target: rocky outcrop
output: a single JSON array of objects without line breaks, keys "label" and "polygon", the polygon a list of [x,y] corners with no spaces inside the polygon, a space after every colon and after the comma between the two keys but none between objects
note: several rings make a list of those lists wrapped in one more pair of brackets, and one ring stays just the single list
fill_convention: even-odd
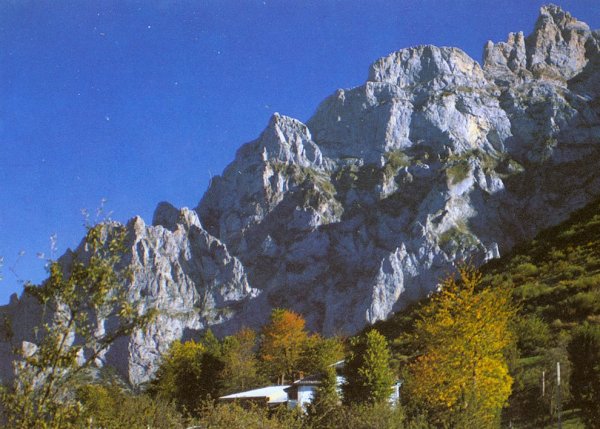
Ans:
[{"label": "rocky outcrop", "polygon": [[593,38],[589,26],[573,17],[554,4],[542,7],[533,33],[525,39],[522,32],[509,34],[508,41],[494,44],[490,41],[486,44],[484,51],[484,68],[494,74],[509,71],[523,78],[530,77],[529,72],[539,79],[545,79],[563,83],[580,73],[587,64],[591,57],[588,42]]},{"label": "rocky outcrop", "polygon": [[[600,195],[600,48],[600,35],[556,6],[544,6],[531,36],[511,32],[506,42],[485,45],[483,67],[459,49],[429,46],[402,49],[373,63],[364,86],[339,90],[323,101],[307,124],[275,113],[262,135],[239,149],[233,162],[212,183],[195,210],[177,209],[163,202],[156,210],[152,227],[135,217],[127,226],[131,244],[123,261],[137,273],[128,290],[140,306],[160,308],[162,317],[148,329],[122,341],[106,353],[106,362],[116,366],[136,384],[151,375],[158,357],[173,339],[193,337],[207,326],[224,335],[244,325],[257,327],[264,322],[273,307],[287,307],[304,314],[310,328],[325,333],[353,333],[367,323],[379,321],[412,300],[429,294],[457,261],[470,260],[479,263],[498,256],[542,229],[563,220],[569,213]],[[24,314],[30,304],[25,296],[1,310],[15,320],[23,320],[24,332],[34,326]]]},{"label": "rocky outcrop", "polygon": [[[213,325],[220,325],[234,317],[247,300],[257,296],[258,291],[249,286],[242,264],[238,259],[230,255],[225,245],[203,229],[196,213],[187,209],[179,210],[167,203],[160,203],[154,215],[154,225],[146,225],[140,217],[134,217],[126,226],[126,243],[127,251],[123,256],[122,265],[132,268],[133,278],[127,288],[127,297],[142,312],[150,308],[159,309],[159,315],[143,332],[136,332],[129,338],[121,338],[100,357],[99,365],[112,365],[133,384],[143,382],[156,370],[160,356],[166,351],[173,340],[194,338],[200,332]],[[10,325],[12,338],[7,338],[8,326],[2,326],[5,342],[0,343],[1,374],[3,379],[10,377],[12,348],[21,342],[36,343],[42,334],[34,328],[44,320],[48,320],[50,308],[43,308],[31,297],[25,294],[20,299],[13,295],[10,304],[0,309],[3,316],[11,321]],[[60,259],[68,273],[70,261],[77,255],[84,258],[85,251],[83,243],[73,252],[69,252]],[[104,225],[109,230],[120,225],[114,223]]]}]

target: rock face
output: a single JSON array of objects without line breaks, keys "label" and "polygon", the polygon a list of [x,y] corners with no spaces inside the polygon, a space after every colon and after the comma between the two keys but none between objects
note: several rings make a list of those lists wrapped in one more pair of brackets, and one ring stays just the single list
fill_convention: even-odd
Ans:
[{"label": "rock face", "polygon": [[[150,307],[159,309],[158,318],[143,332],[137,332],[129,338],[120,338],[101,358],[100,365],[110,364],[135,385],[144,381],[155,371],[160,357],[174,339],[188,339],[210,326],[222,324],[234,316],[247,300],[256,296],[258,291],[250,287],[240,261],[229,254],[226,246],[203,229],[196,213],[187,209],[179,210],[167,203],[160,203],[154,214],[154,226],[146,225],[141,218],[135,217],[127,223],[127,252],[123,257],[123,263],[133,268],[133,280],[127,287],[128,300],[137,304],[141,312]],[[10,318],[14,337],[13,341],[0,343],[0,371],[3,378],[9,378],[12,347],[17,340],[34,343],[38,340],[34,328],[47,316],[45,310],[32,298],[25,294],[19,299],[14,295],[9,304],[1,309],[2,316]],[[73,252],[69,252],[60,259],[67,272],[73,254],[84,254],[83,243]],[[105,228],[113,228],[114,224],[107,224]]]},{"label": "rock face", "polygon": [[[157,209],[151,227],[137,217],[127,224],[131,246],[123,261],[135,269],[135,280],[126,286],[140,306],[160,308],[162,316],[146,331],[121,340],[106,354],[106,362],[116,366],[135,384],[145,380],[154,372],[158,357],[174,338],[190,338],[209,326],[222,335],[243,326],[260,326],[274,307],[288,307],[304,315],[312,329],[325,333],[351,333],[368,324],[384,318],[407,303],[430,292],[457,261],[469,259],[477,263],[496,257],[600,195],[600,34],[555,6],[543,7],[532,35],[510,34],[507,41],[485,45],[483,67],[459,49],[422,46],[400,50],[373,63],[364,86],[338,91],[323,101],[307,124],[276,113],[258,139],[242,146],[221,176],[215,177],[195,211],[179,210],[163,202]],[[0,310],[19,324],[18,338],[31,341],[32,320],[27,314],[33,304],[24,296]]]}]

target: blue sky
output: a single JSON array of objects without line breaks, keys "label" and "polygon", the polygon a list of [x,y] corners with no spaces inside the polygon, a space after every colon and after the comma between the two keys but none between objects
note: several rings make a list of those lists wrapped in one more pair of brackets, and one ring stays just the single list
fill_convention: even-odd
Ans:
[{"label": "blue sky", "polygon": [[[206,189],[210,176],[219,174],[232,159],[238,146],[257,137],[274,111],[306,121],[322,99],[338,89],[362,85],[373,60],[404,47],[421,44],[457,46],[479,61],[486,40],[504,41],[509,31],[531,32],[541,3],[537,1],[436,0],[408,1],[301,0],[275,1],[208,0],[84,1],[1,0],[0,5],[0,254],[4,259],[0,289],[0,305],[27,280],[38,282],[44,278],[44,258],[52,256],[50,237],[56,233],[56,257],[77,244],[84,233],[82,208],[94,212],[106,198],[105,211],[121,222],[139,213],[149,224],[156,204],[164,199],[177,206],[195,207]],[[597,0],[575,0],[556,2],[593,28],[600,28],[600,10]]]}]

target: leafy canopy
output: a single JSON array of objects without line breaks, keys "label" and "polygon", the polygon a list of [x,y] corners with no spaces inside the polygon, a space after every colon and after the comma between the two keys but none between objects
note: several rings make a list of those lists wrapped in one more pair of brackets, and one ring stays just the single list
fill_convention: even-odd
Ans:
[{"label": "leafy canopy", "polygon": [[492,427],[497,424],[500,411],[506,403],[511,392],[512,380],[505,355],[514,342],[510,326],[516,310],[512,303],[511,290],[500,288],[488,288],[478,291],[482,274],[470,267],[464,266],[459,268],[459,278],[449,277],[444,280],[439,291],[420,310],[413,337],[413,343],[420,348],[420,354],[409,367],[408,376],[403,391],[410,402],[418,408],[427,410],[432,421],[452,427]]},{"label": "leafy canopy", "polygon": [[391,368],[391,356],[387,341],[377,330],[373,329],[364,335],[352,339],[350,353],[344,369],[346,380],[343,386],[343,401],[348,404],[365,403],[373,404],[378,403],[385,403],[389,401],[393,386],[397,380]]},{"label": "leafy canopy", "polygon": [[265,371],[270,378],[277,378],[281,384],[284,384],[286,379],[292,379],[295,372],[299,371],[299,364],[301,360],[302,353],[307,344],[309,337],[305,327],[305,320],[298,314],[289,310],[279,309],[274,309],[271,315],[270,322],[263,327],[261,335],[260,354],[260,358],[264,365]]}]

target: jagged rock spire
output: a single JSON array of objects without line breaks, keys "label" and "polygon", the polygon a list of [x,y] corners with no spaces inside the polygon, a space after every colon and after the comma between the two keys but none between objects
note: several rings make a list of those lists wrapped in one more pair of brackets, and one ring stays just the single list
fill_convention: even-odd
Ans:
[{"label": "jagged rock spire", "polygon": [[592,35],[588,25],[578,20],[555,5],[545,5],[540,8],[540,14],[536,22],[533,32],[524,39],[522,32],[509,34],[507,42],[500,42],[496,44],[490,41],[485,44],[483,57],[484,69],[494,77],[502,76],[502,73],[512,73],[516,75],[527,76],[532,73],[533,77],[565,82],[583,70],[589,59],[586,44]]}]

